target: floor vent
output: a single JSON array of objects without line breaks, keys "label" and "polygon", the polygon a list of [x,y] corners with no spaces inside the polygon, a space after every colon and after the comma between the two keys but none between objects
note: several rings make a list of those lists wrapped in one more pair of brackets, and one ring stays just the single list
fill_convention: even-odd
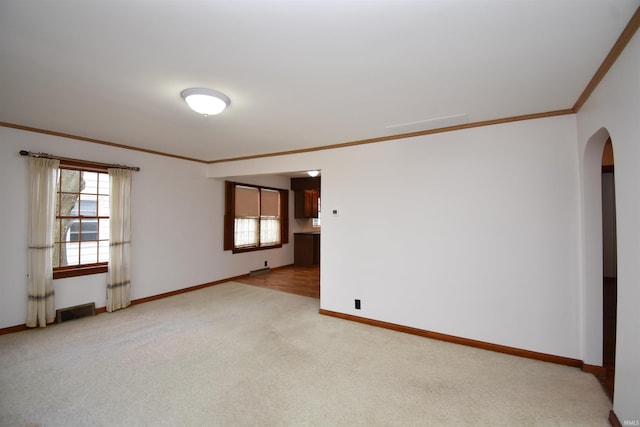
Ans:
[{"label": "floor vent", "polygon": [[259,270],[254,270],[249,272],[249,276],[254,277],[252,276],[257,276],[263,274],[270,273],[271,271],[271,269],[267,267],[268,268],[257,269]]},{"label": "floor vent", "polygon": [[95,316],[95,303],[91,302],[93,303],[89,303],[66,308],[56,310],[56,315],[57,323],[61,323],[67,321],[89,316]]}]

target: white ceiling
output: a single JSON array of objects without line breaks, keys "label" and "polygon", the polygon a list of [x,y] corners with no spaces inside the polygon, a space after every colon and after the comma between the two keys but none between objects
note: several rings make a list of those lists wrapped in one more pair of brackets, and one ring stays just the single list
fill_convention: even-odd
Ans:
[{"label": "white ceiling", "polygon": [[[133,147],[208,161],[317,147],[391,135],[387,126],[463,114],[472,122],[571,108],[640,4],[637,0],[342,0],[91,0],[0,0],[0,121],[106,141]],[[189,110],[179,94],[188,87],[208,87],[230,96],[232,105],[220,115],[204,118]]]}]

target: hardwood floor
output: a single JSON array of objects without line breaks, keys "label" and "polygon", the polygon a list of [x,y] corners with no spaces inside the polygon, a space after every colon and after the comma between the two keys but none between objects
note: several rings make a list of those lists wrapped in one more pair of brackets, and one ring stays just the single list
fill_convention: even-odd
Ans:
[{"label": "hardwood floor", "polygon": [[318,266],[314,267],[306,267],[288,266],[275,269],[268,273],[252,277],[247,276],[240,279],[235,279],[235,281],[242,283],[271,289],[319,299],[320,297],[320,269]]}]

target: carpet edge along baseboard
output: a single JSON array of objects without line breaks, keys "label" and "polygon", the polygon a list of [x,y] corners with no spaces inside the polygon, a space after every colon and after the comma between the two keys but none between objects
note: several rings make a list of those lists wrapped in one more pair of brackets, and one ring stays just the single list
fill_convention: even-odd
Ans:
[{"label": "carpet edge along baseboard", "polygon": [[[585,365],[582,360],[527,350],[466,338],[435,332],[367,318],[363,317],[346,314],[323,309],[319,309],[319,314],[357,322],[369,325],[442,341],[478,348],[536,360],[580,368],[587,371],[600,371],[591,365]],[[590,370],[585,370],[585,366],[589,366]]]},{"label": "carpet edge along baseboard", "polygon": [[[598,377],[604,368],[599,366],[585,364],[582,360],[527,350],[466,338],[401,325],[323,309],[319,309],[319,314],[370,325],[396,331],[438,340],[517,356],[547,362],[579,368]],[[130,301],[132,305],[140,304],[181,294],[235,280],[247,276],[246,274],[181,289]],[[23,331],[28,329],[25,324],[0,329],[0,335]],[[96,309],[96,314],[102,313],[106,311],[103,306]]]}]

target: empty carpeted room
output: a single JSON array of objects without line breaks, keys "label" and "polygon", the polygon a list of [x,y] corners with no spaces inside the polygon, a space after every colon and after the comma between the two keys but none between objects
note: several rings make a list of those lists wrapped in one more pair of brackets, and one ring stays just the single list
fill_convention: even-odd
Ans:
[{"label": "empty carpeted room", "polygon": [[640,243],[640,34],[640,5],[637,0],[423,0],[106,1],[54,0],[47,2],[0,0],[0,384],[0,426],[261,425],[480,425],[597,426],[640,425]]}]

